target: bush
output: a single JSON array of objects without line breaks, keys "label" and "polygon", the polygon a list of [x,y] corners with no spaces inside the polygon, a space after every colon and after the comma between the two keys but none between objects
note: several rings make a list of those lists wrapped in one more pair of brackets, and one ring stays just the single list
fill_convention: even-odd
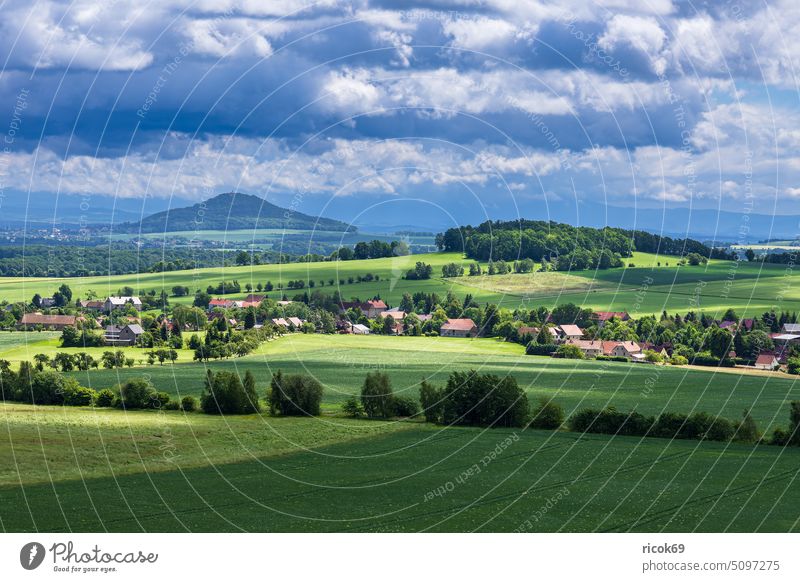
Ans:
[{"label": "bush", "polygon": [[81,386],[73,379],[66,379],[63,396],[64,404],[70,406],[92,406],[97,398],[97,392],[90,388]]},{"label": "bush", "polygon": [[551,400],[545,397],[541,397],[536,408],[532,411],[532,419],[529,427],[536,429],[555,430],[561,427],[564,421],[565,415],[563,408]]},{"label": "bush", "polygon": [[32,375],[29,385],[24,387],[19,394],[20,400],[28,403],[41,405],[54,404],[62,404],[64,400],[64,394],[68,385],[67,379],[57,372],[53,370],[45,370]]},{"label": "bush", "polygon": [[572,359],[583,359],[584,356],[583,352],[578,346],[569,344],[563,344],[558,347],[556,351],[556,355],[563,358]]},{"label": "bush", "polygon": [[361,390],[361,402],[366,415],[370,418],[389,418],[393,412],[394,398],[390,380],[387,374],[376,372],[367,374]]},{"label": "bush", "polygon": [[271,414],[280,414],[286,416],[316,416],[320,414],[320,405],[323,393],[323,387],[316,379],[308,375],[297,374],[284,376],[280,370],[272,378],[270,391],[268,398]]},{"label": "bush", "polygon": [[558,348],[558,346],[551,344],[538,344],[531,342],[526,347],[526,355],[534,355],[549,356],[553,354]]},{"label": "bush", "polygon": [[246,371],[244,384],[237,373],[222,371],[215,373],[208,369],[205,381],[204,390],[200,400],[200,407],[205,414],[249,414],[260,411],[260,405],[255,388],[255,380],[250,371]]},{"label": "bush", "polygon": [[166,405],[170,403],[171,398],[169,394],[165,392],[157,392],[153,401],[152,407],[158,409],[164,408]]},{"label": "bush", "polygon": [[113,406],[115,398],[115,393],[110,389],[105,388],[99,391],[96,399],[94,404],[98,407],[109,407]]},{"label": "bush", "polygon": [[419,404],[413,398],[406,396],[396,396],[393,401],[393,412],[395,416],[402,417],[412,417],[419,414]]},{"label": "bush", "polygon": [[588,408],[579,411],[572,416],[568,422],[569,429],[574,432],[606,434],[632,436],[643,436],[647,434],[653,424],[653,418],[645,416],[637,412],[625,413],[618,411],[612,407],[600,410]]},{"label": "bush", "polygon": [[174,401],[170,400],[170,401],[164,404],[163,409],[166,410],[176,410],[174,411],[180,410],[180,404],[178,401]]},{"label": "bush", "polygon": [[160,406],[158,395],[152,385],[147,380],[137,378],[129,380],[118,386],[114,406],[118,408],[131,409],[136,409],[151,408]]},{"label": "bush", "polygon": [[356,418],[360,418],[364,414],[364,410],[359,399],[355,396],[350,395],[344,402],[341,407],[343,413],[351,417]]},{"label": "bush", "polygon": [[181,399],[180,406],[181,410],[185,412],[195,412],[198,408],[198,403],[195,397],[191,396],[185,396]]},{"label": "bush", "polygon": [[670,364],[673,365],[687,365],[689,360],[685,357],[680,355],[675,354],[677,355],[673,355],[670,359]]},{"label": "bush", "polygon": [[628,362],[627,358],[623,356],[611,356],[599,355],[595,356],[595,360],[602,361],[624,362]]},{"label": "bush", "polygon": [[488,374],[480,374],[472,370],[466,372],[452,372],[443,395],[442,422],[451,425],[493,426],[502,427],[522,427],[527,423],[529,415],[529,403],[527,397],[514,378],[510,376],[502,378]]}]

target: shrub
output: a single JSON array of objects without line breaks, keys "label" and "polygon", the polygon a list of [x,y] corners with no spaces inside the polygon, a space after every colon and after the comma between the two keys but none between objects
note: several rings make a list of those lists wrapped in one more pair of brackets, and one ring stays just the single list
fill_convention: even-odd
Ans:
[{"label": "shrub", "polygon": [[580,410],[569,419],[568,424],[570,430],[574,432],[607,434],[631,436],[642,436],[647,434],[653,423],[653,418],[645,416],[637,412],[625,413],[618,411],[612,407],[600,410],[588,408]]},{"label": "shrub", "polygon": [[268,398],[271,414],[280,414],[286,416],[316,416],[320,414],[320,407],[323,391],[322,385],[312,376],[299,374],[284,376],[280,370],[272,377],[270,392]]},{"label": "shrub", "polygon": [[688,360],[686,357],[679,355],[675,354],[677,355],[673,355],[670,359],[670,364],[673,365],[684,365],[688,364]]},{"label": "shrub", "polygon": [[395,416],[402,417],[412,417],[419,414],[419,404],[413,398],[406,396],[396,396],[393,401],[393,412]]},{"label": "shrub", "polygon": [[563,408],[559,405],[546,397],[541,397],[538,402],[532,413],[532,419],[530,425],[531,428],[553,430],[560,428],[564,421],[565,415]]},{"label": "shrub", "polygon": [[558,346],[551,344],[538,344],[531,342],[526,347],[526,355],[534,355],[549,356],[553,354],[558,348]]},{"label": "shrub", "polygon": [[195,397],[191,396],[185,396],[181,399],[180,406],[181,410],[185,412],[195,412],[198,407],[198,403]]},{"label": "shrub", "polygon": [[563,344],[558,347],[556,351],[556,355],[563,358],[572,359],[583,359],[584,357],[583,351],[576,345],[567,344]]},{"label": "shrub", "polygon": [[127,381],[117,387],[114,406],[118,408],[133,409],[152,408],[156,403],[160,404],[158,400],[158,396],[154,388],[147,380],[136,378]]},{"label": "shrub", "polygon": [[514,378],[510,376],[502,378],[488,374],[480,374],[471,369],[467,372],[454,372],[450,374],[443,398],[442,421],[446,424],[482,426],[515,427],[526,426],[529,414],[529,403],[527,397]]},{"label": "shrub", "polygon": [[97,392],[90,388],[81,386],[73,379],[67,379],[65,383],[63,398],[65,405],[74,406],[92,406],[97,397]]},{"label": "shrub", "polygon": [[364,414],[364,410],[362,405],[359,399],[355,396],[350,395],[344,402],[341,407],[343,413],[354,418],[360,418]]},{"label": "shrub", "polygon": [[363,408],[367,416],[371,418],[387,418],[392,415],[394,398],[390,380],[388,375],[378,372],[367,373],[367,375],[361,390],[361,400]]},{"label": "shrub", "polygon": [[246,371],[244,384],[237,373],[222,371],[215,373],[208,369],[205,381],[204,390],[200,400],[200,407],[205,414],[250,414],[260,411],[260,405],[255,388],[255,382],[251,372]]},{"label": "shrub", "polygon": [[163,408],[170,403],[171,398],[169,394],[165,392],[156,392],[154,400],[153,398],[152,407],[158,409]]},{"label": "shrub", "polygon": [[174,401],[170,400],[170,401],[164,404],[163,407],[164,410],[176,410],[174,411],[180,410],[180,404],[178,401]]},{"label": "shrub", "polygon": [[95,405],[99,407],[109,407],[113,406],[115,398],[115,393],[110,389],[106,388],[99,391],[97,397],[95,401]]}]

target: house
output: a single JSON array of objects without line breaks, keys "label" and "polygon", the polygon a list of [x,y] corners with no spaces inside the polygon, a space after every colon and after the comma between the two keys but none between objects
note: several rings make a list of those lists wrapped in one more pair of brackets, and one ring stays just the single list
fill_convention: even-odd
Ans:
[{"label": "house", "polygon": [[130,324],[123,326],[112,325],[105,328],[104,341],[107,345],[120,346],[131,346],[135,345],[137,340],[144,332],[143,328],[137,324]]},{"label": "house", "polygon": [[770,353],[761,353],[757,358],[754,364],[755,369],[768,370],[774,370],[779,366],[779,362],[774,353],[768,352]]},{"label": "house", "polygon": [[283,318],[275,318],[271,320],[274,325],[288,329],[290,326],[287,320]]},{"label": "house", "polygon": [[39,306],[43,308],[55,307],[56,303],[55,298],[51,297],[41,297],[39,302]]},{"label": "house", "polygon": [[792,323],[785,323],[782,327],[782,332],[788,334],[800,334],[800,324]]},{"label": "house", "polygon": [[601,327],[607,322],[614,318],[616,318],[622,321],[626,321],[630,320],[630,315],[626,312],[595,312],[592,317],[597,321],[598,327]]},{"label": "house", "polygon": [[228,299],[220,298],[213,298],[209,303],[208,309],[212,310],[216,308],[230,309],[233,308],[242,307],[242,301],[237,301]]},{"label": "house", "polygon": [[559,341],[575,340],[582,339],[583,335],[583,330],[579,326],[570,324],[563,324],[565,325],[558,326],[555,330],[558,335]]},{"label": "house", "polygon": [[260,304],[267,297],[263,295],[252,294],[248,294],[245,298],[243,302],[248,303]]},{"label": "house", "polygon": [[377,300],[371,300],[364,302],[342,302],[340,307],[342,312],[345,312],[349,309],[357,309],[361,311],[363,315],[371,319],[375,318],[381,313],[388,310],[388,307],[384,301],[379,299]]},{"label": "house", "polygon": [[29,314],[24,314],[17,325],[18,329],[28,329],[40,326],[46,329],[59,331],[69,326],[75,326],[77,318],[72,315],[44,315],[40,313],[31,313]]},{"label": "house", "polygon": [[[518,333],[520,336],[529,335],[534,338],[536,338],[540,332],[540,328],[534,327],[523,326],[518,329]],[[550,335],[553,344],[559,343],[559,333],[556,328],[549,326],[545,328]]]},{"label": "house", "polygon": [[647,351],[652,351],[660,355],[665,358],[669,358],[671,354],[671,346],[667,344],[662,344],[658,345],[648,342],[644,343],[640,345],[642,352]]},{"label": "house", "polygon": [[103,310],[109,313],[115,309],[124,308],[127,304],[131,304],[137,311],[141,311],[143,307],[142,303],[139,297],[133,296],[110,296],[104,301]]},{"label": "house", "polygon": [[634,355],[642,352],[641,346],[637,343],[632,341],[604,341],[603,344],[604,348],[603,351],[604,355],[619,357],[625,357],[629,359]]},{"label": "house", "polygon": [[755,319],[751,318],[745,318],[740,321],[740,326],[744,328],[748,332],[753,330],[755,325]]},{"label": "house", "polygon": [[737,322],[733,321],[725,320],[727,321],[722,321],[719,325],[720,330],[721,329],[726,329],[732,332],[732,333],[736,333],[738,326]]},{"label": "house", "polygon": [[96,311],[98,312],[104,310],[104,302],[99,300],[80,300],[77,304],[79,308],[88,311]]},{"label": "house", "polygon": [[595,357],[603,354],[603,342],[599,340],[568,340],[564,343],[568,345],[573,345],[578,347],[583,353],[585,357]]},{"label": "house", "polygon": [[403,311],[393,309],[393,310],[384,311],[379,314],[381,317],[385,318],[391,315],[395,321],[402,321],[407,314]]},{"label": "house", "polygon": [[293,301],[289,300],[280,300],[276,302],[277,305],[282,306],[284,307],[293,303]]},{"label": "house", "polygon": [[463,338],[476,337],[478,332],[478,328],[472,319],[466,318],[460,318],[456,319],[449,319],[440,327],[440,335],[444,337],[461,337]]},{"label": "house", "polygon": [[298,329],[303,325],[304,321],[299,318],[295,317],[289,317],[285,319],[293,326],[297,329]]}]

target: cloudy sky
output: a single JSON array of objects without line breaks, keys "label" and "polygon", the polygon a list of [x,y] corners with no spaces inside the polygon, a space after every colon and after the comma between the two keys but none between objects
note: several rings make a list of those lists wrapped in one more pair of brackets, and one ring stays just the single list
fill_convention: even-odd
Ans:
[{"label": "cloudy sky", "polygon": [[545,217],[551,206],[588,203],[642,208],[683,207],[766,213],[800,213],[800,110],[798,98],[800,7],[795,0],[692,2],[664,0],[324,0],[72,1],[0,1],[0,134],[0,177],[3,196],[44,192],[97,198],[103,196],[183,202],[231,190],[257,194],[277,204],[335,214],[379,207],[410,225],[409,208],[390,204],[414,199],[418,213],[456,221],[508,216]]}]

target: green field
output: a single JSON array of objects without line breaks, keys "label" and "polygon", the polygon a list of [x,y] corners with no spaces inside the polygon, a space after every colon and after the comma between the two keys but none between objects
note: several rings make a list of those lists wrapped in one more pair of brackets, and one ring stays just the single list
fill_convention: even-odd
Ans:
[{"label": "green field", "polygon": [[209,363],[186,363],[72,373],[81,383],[99,390],[133,377],[147,376],[158,389],[176,396],[200,395],[206,370],[254,371],[261,394],[265,395],[272,373],[279,369],[285,372],[313,374],[325,387],[323,409],[334,412],[348,395],[357,394],[367,373],[377,370],[389,373],[396,393],[417,397],[420,381],[425,378],[443,384],[451,371],[473,369],[502,376],[512,374],[532,398],[542,395],[551,396],[570,412],[580,407],[613,405],[622,410],[636,409],[643,413],[703,411],[736,419],[740,418],[744,408],[749,407],[762,430],[787,424],[789,400],[800,399],[800,386],[793,377],[778,373],[767,375],[734,374],[667,366],[558,359],[525,355],[521,345],[490,339],[424,338],[405,337],[292,334],[262,345],[257,353],[241,358]]},{"label": "green field", "polygon": [[[414,423],[366,436],[343,435],[341,443],[297,443],[291,453],[274,443],[297,438],[294,425],[311,425],[315,431],[321,420],[295,419],[282,426],[274,420],[236,419],[235,435],[222,418],[205,419],[196,414],[187,423],[213,431],[198,437],[204,447],[210,440],[235,439],[249,422],[264,441],[252,438],[248,442],[258,444],[253,458],[218,464],[212,460],[205,467],[171,467],[158,443],[167,419],[182,413],[136,414],[137,433],[110,432],[106,423],[95,428],[94,439],[70,440],[65,415],[94,415],[92,411],[54,411],[49,423],[20,451],[32,458],[23,469],[5,473],[12,484],[0,487],[0,522],[4,531],[345,531],[345,532],[394,532],[395,531],[798,531],[800,485],[797,480],[800,450],[533,431],[443,429]],[[42,482],[26,482],[30,465],[58,466],[63,463],[89,469],[80,478],[49,478]],[[106,457],[101,446],[105,440],[119,439],[132,458],[130,470],[117,470],[116,451]],[[151,436],[140,426],[138,415],[152,418]],[[93,465],[106,465],[107,477],[94,477]],[[37,446],[38,441],[49,445],[55,433],[64,447]],[[178,460],[186,440],[173,440]],[[76,421],[82,436],[90,422]]]},{"label": "green field", "polygon": [[[560,303],[572,302],[591,309],[627,311],[635,316],[659,313],[665,309],[671,312],[703,311],[718,317],[729,307],[734,307],[741,316],[758,316],[769,310],[800,311],[800,281],[787,266],[715,260],[704,266],[677,266],[675,257],[638,253],[626,261],[635,266],[601,271],[552,272],[499,276],[441,278],[441,267],[450,262],[460,262],[466,266],[471,262],[454,253],[436,253],[382,259],[219,268],[119,276],[57,279],[35,278],[0,278],[0,298],[10,301],[29,301],[33,294],[50,295],[63,281],[70,285],[76,297],[83,297],[90,288],[102,297],[116,292],[123,286],[131,286],[141,292],[152,289],[170,291],[174,285],[188,286],[192,292],[224,280],[237,280],[243,285],[271,282],[275,285],[293,280],[315,281],[316,289],[326,292],[340,291],[345,298],[358,297],[364,299],[377,295],[396,305],[404,293],[418,291],[435,292],[443,296],[451,290],[461,297],[469,293],[481,302],[493,302],[509,308],[543,306],[551,308]],[[401,277],[419,260],[433,265],[434,278],[422,281],[405,280]],[[347,283],[348,278],[368,274],[379,275],[380,281]],[[267,294],[275,299],[298,292],[286,289]],[[175,303],[192,301],[191,296],[170,300]],[[245,293],[228,297],[241,299]]]}]

